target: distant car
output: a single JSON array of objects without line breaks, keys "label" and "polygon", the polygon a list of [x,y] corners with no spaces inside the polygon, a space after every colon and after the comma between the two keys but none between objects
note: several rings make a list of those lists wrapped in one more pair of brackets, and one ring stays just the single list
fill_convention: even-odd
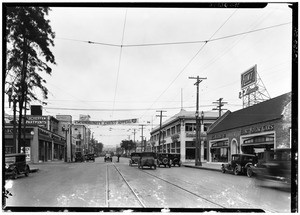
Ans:
[{"label": "distant car", "polygon": [[156,153],[152,152],[142,152],[141,154],[140,152],[140,157],[138,161],[138,167],[139,169],[144,167],[145,166],[156,169]]},{"label": "distant car", "polygon": [[232,157],[231,161],[226,164],[222,164],[221,169],[222,173],[224,173],[227,171],[232,172],[236,175],[243,174],[247,174],[248,177],[251,177],[253,173],[252,169],[252,165],[256,164],[257,162],[257,158],[255,155],[249,154],[233,154]]},{"label": "distant car", "polygon": [[159,168],[162,164],[165,168],[166,167],[168,166],[170,168],[171,168],[172,158],[171,160],[171,155],[167,153],[161,153],[157,154],[157,165]]},{"label": "distant car", "polygon": [[269,150],[264,152],[262,159],[259,160],[258,163],[252,166],[253,172],[256,177],[259,181],[259,186],[270,186],[275,187],[281,189],[286,189],[290,190],[291,184],[291,149],[287,148],[288,149],[283,149]]},{"label": "distant car", "polygon": [[91,161],[95,162],[95,155],[92,153],[87,154],[85,156],[85,160],[87,161]]},{"label": "distant car", "polygon": [[173,166],[178,165],[180,167],[182,163],[181,161],[180,154],[178,153],[173,153],[169,154],[169,156],[172,162],[171,163]]},{"label": "distant car", "polygon": [[104,161],[106,162],[108,161],[112,162],[112,155],[110,154],[105,154]]},{"label": "distant car", "polygon": [[13,179],[17,179],[18,175],[23,174],[27,177],[29,175],[30,171],[29,165],[26,162],[26,154],[20,153],[16,154],[9,154],[5,155],[5,176],[8,177],[12,177]]},{"label": "distant car", "polygon": [[83,152],[77,151],[79,152],[75,152],[75,162],[83,162],[85,159],[83,154],[81,153]]},{"label": "distant car", "polygon": [[134,164],[138,164],[138,160],[140,159],[140,153],[136,152],[135,152],[131,153],[131,154],[129,162],[129,165],[132,166]]}]

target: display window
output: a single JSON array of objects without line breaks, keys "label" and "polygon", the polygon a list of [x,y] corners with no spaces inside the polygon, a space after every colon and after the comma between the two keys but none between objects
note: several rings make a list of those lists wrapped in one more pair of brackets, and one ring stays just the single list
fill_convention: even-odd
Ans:
[{"label": "display window", "polygon": [[212,162],[228,162],[229,146],[227,139],[226,141],[221,141],[213,143],[210,150],[212,159]]}]

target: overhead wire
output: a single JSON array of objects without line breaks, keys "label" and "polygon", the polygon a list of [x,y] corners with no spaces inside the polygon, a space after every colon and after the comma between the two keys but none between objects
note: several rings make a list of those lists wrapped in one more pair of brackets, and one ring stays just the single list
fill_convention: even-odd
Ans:
[{"label": "overhead wire", "polygon": [[[209,40],[211,40],[214,36],[228,21],[236,12],[238,10],[236,9],[225,21],[211,36],[208,41],[205,42],[197,52],[188,62],[183,68],[171,82],[168,86],[159,96],[155,101],[150,107],[151,108],[159,99],[170,87],[177,79],[186,69],[191,63],[198,55],[203,49]],[[141,118],[144,116],[142,115],[140,118]],[[148,110],[145,112],[146,113]]]},{"label": "overhead wire", "polygon": [[[123,46],[121,45],[119,57],[118,68],[117,74],[117,78],[115,88],[114,98],[113,107],[112,116],[113,116],[115,105],[116,96],[117,92],[118,81],[119,77],[120,67],[121,63],[122,55]],[[125,17],[123,28],[123,30],[121,44],[123,44],[124,37],[125,33],[126,22],[127,16],[127,10],[126,8]]]},{"label": "overhead wire", "polygon": [[87,43],[91,44],[102,45],[120,47],[139,47],[152,46],[171,45],[191,44],[200,43],[206,43],[220,40],[234,37],[246,34],[248,34],[273,28],[274,28],[286,25],[292,24],[292,22],[285,22],[287,23],[283,23],[266,27],[253,30],[239,33],[234,34],[221,37],[213,39],[204,40],[196,41],[190,41],[170,42],[155,43],[143,44],[112,44],[99,42],[82,40],[73,39],[58,37],[55,39],[60,39],[74,41]]}]

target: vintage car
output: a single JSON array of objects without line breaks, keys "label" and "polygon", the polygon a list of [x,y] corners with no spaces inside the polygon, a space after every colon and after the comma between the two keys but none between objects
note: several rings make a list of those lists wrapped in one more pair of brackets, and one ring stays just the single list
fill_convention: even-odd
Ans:
[{"label": "vintage car", "polygon": [[171,168],[172,160],[170,154],[166,153],[160,153],[158,154],[157,155],[157,166],[161,167],[159,166],[163,165],[165,167],[169,166],[167,167]]},{"label": "vintage car", "polygon": [[287,148],[288,149],[284,149],[268,150],[263,152],[262,158],[258,160],[258,163],[253,165],[252,168],[253,172],[256,177],[257,181],[257,185],[267,187],[272,187],[286,190],[290,190],[291,186],[291,149]]},{"label": "vintage car", "polygon": [[180,154],[179,154],[171,153],[173,154],[169,154],[169,156],[171,160],[171,162],[173,166],[178,165],[180,167],[182,163],[181,161]]},{"label": "vintage car", "polygon": [[13,179],[17,179],[18,175],[23,174],[27,177],[29,175],[30,171],[29,165],[26,162],[26,154],[20,153],[16,154],[9,154],[5,155],[5,176],[8,177],[12,177]]},{"label": "vintage car", "polygon": [[85,156],[85,160],[87,161],[91,161],[95,162],[95,155],[92,153],[87,154]]},{"label": "vintage car", "polygon": [[82,153],[83,152],[77,151],[79,152],[75,152],[75,162],[83,162],[85,159]]},{"label": "vintage car", "polygon": [[252,168],[251,170],[251,165],[253,165],[257,163],[257,158],[255,155],[249,154],[233,154],[230,162],[226,164],[222,164],[221,169],[222,173],[224,173],[227,171],[233,172],[235,175],[242,174],[247,174],[248,177],[251,177],[253,173]]},{"label": "vintage car", "polygon": [[132,166],[134,164],[138,164],[138,161],[140,157],[140,153],[136,152],[135,152],[131,153],[131,154],[129,162],[129,165]]},{"label": "vintage car", "polygon": [[140,154],[140,158],[138,160],[138,168],[142,168],[142,170],[144,166],[148,166],[148,167],[156,169],[156,153],[152,152],[143,152],[141,153]]},{"label": "vintage car", "polygon": [[112,155],[108,153],[106,154],[105,155],[104,160],[105,162],[109,161],[112,162]]}]

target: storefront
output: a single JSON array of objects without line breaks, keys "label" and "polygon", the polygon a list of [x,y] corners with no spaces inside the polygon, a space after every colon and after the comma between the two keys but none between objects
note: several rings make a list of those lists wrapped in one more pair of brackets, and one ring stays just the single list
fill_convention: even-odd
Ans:
[{"label": "storefront", "polygon": [[18,153],[23,152],[23,148],[25,147],[25,152],[27,156],[27,161],[32,163],[45,162],[55,160],[60,160],[64,159],[65,147],[65,142],[66,144],[65,138],[59,135],[44,128],[37,126],[30,126],[25,129],[25,143],[23,140],[23,134],[22,136],[22,140],[20,144],[16,139],[16,143],[14,143],[13,138],[13,129],[12,125],[7,124],[5,127],[5,137],[4,141],[5,149],[5,154]]},{"label": "storefront", "polygon": [[264,102],[233,112],[228,111],[217,121],[209,128],[207,139],[208,139],[210,151],[209,156],[209,162],[229,162],[232,154],[242,153],[245,154],[256,154],[259,158],[264,151],[279,148],[290,148],[291,146],[290,134],[291,130],[291,93],[287,93]]}]

